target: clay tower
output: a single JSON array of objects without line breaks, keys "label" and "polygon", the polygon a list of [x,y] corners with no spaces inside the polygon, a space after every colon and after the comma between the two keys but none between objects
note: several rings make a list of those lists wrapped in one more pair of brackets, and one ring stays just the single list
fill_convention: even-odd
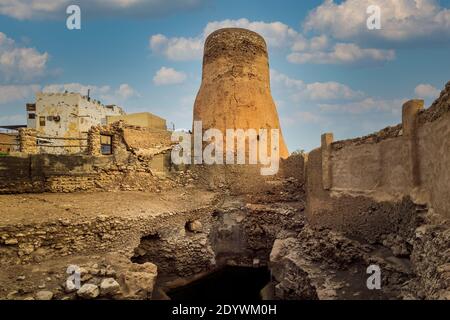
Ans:
[{"label": "clay tower", "polygon": [[227,129],[269,129],[280,129],[280,158],[286,158],[289,154],[282,135],[277,110],[270,91],[270,79],[267,47],[264,39],[258,34],[247,29],[233,28],[224,28],[216,31],[209,35],[205,42],[203,59],[202,82],[195,101],[193,119],[202,121],[203,129],[216,128],[223,132]]}]

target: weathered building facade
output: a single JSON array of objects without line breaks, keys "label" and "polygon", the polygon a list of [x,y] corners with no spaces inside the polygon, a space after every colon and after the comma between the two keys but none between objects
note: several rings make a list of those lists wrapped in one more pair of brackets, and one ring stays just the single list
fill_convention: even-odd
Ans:
[{"label": "weathered building facade", "polygon": [[27,104],[27,127],[37,131],[40,152],[56,154],[79,153],[86,149],[87,133],[92,126],[106,123],[107,116],[118,115],[124,114],[123,110],[119,107],[115,105],[104,105],[97,101],[77,93],[36,93],[36,103]]}]

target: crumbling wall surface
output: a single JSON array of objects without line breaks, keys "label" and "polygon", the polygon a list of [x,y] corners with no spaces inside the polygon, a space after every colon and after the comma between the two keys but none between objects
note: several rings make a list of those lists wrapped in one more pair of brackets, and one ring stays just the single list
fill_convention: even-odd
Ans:
[{"label": "crumbling wall surface", "polygon": [[[392,220],[390,216],[402,216],[415,211],[413,203],[407,206],[401,205],[408,198],[417,205],[425,205],[443,218],[450,218],[449,190],[450,168],[450,114],[448,106],[448,93],[450,86],[448,85],[434,105],[432,110],[421,111],[424,101],[412,100],[404,104],[401,130],[382,130],[376,136],[372,135],[365,139],[333,142],[332,139],[322,139],[322,147],[310,152],[307,168],[308,217],[312,223],[324,224],[353,233],[360,221],[379,229],[379,235],[385,227],[387,232],[393,232],[388,225]],[[365,234],[371,238],[376,235]],[[381,219],[373,219],[377,215]]]},{"label": "crumbling wall surface", "polygon": [[401,196],[408,194],[412,188],[410,177],[411,168],[408,160],[409,154],[409,149],[403,138],[400,137],[395,139],[387,139],[374,144],[370,144],[350,145],[344,148],[337,150],[332,149],[331,161],[332,163],[331,169],[333,182],[333,190],[348,190],[354,192],[377,191],[393,195],[397,194]]},{"label": "crumbling wall surface", "polygon": [[[147,214],[143,213],[139,215],[117,212],[112,208],[108,208],[114,214],[98,214],[88,217],[79,217],[67,215],[61,218],[55,219],[50,217],[39,222],[33,221],[26,223],[7,223],[0,226],[0,265],[13,264],[24,264],[35,263],[52,258],[78,254],[92,254],[105,252],[116,251],[131,258],[137,253],[133,250],[139,247],[142,238],[154,234],[163,234],[170,232],[171,241],[176,241],[173,232],[184,231],[187,221],[201,221],[205,225],[209,225],[205,221],[211,212],[210,203],[206,203],[195,208],[177,211],[167,210],[158,214]],[[204,255],[204,247],[201,242],[191,241],[197,245],[192,248],[186,246],[182,253],[188,259],[183,268],[193,267],[190,263]],[[70,212],[71,208],[68,204],[64,203],[61,210]],[[162,254],[159,247],[156,253]],[[199,234],[208,230],[199,230]],[[191,252],[197,248],[199,252]],[[181,267],[184,261],[179,261]],[[186,234],[185,239],[190,239]]]},{"label": "crumbling wall surface", "polygon": [[166,147],[171,146],[171,133],[166,130],[161,130],[141,128],[137,127],[136,128],[126,127],[123,132],[124,140],[127,146],[137,151],[142,150],[152,150],[156,152],[162,148]]},{"label": "crumbling wall surface", "polygon": [[448,294],[448,262],[450,241],[448,237],[450,210],[450,169],[450,114],[449,99],[450,85],[448,84],[439,99],[428,110],[422,110],[423,101],[411,100],[403,105],[402,125],[389,128],[364,138],[333,142],[331,134],[324,134],[321,147],[309,153],[306,170],[307,218],[313,227],[325,227],[340,231],[347,236],[354,237],[390,248],[396,257],[411,257],[412,268],[417,276],[419,298],[441,298]]},{"label": "crumbling wall surface", "polygon": [[[168,173],[170,165],[168,161],[171,145],[169,131],[156,131],[144,128],[134,127],[125,127],[120,122],[109,126],[92,127],[89,133],[89,155],[61,155],[22,153],[0,158],[0,193],[53,192],[67,192],[97,190],[145,190],[154,191],[164,187],[165,183],[160,183],[160,179],[155,175]],[[112,136],[112,147],[113,153],[109,155],[102,155],[100,151],[100,134],[107,134]],[[21,140],[29,136],[22,132]]]},{"label": "crumbling wall surface", "polygon": [[[450,111],[445,113],[441,113],[440,117],[431,122],[426,122],[418,129],[418,150],[420,157],[420,180],[422,188],[425,193],[426,200],[430,202],[432,208],[438,213],[450,219],[450,139]],[[447,105],[447,111],[450,110],[450,101]],[[450,85],[448,89],[450,93]]]},{"label": "crumbling wall surface", "polygon": [[282,158],[286,158],[289,154],[281,132],[277,110],[270,92],[269,69],[267,48],[264,39],[256,33],[249,30],[237,28],[224,28],[211,33],[205,41],[203,62],[202,83],[196,98],[193,117],[195,121],[202,121],[203,131],[212,128],[219,129],[224,135],[227,129],[256,129],[280,129],[279,153]]}]

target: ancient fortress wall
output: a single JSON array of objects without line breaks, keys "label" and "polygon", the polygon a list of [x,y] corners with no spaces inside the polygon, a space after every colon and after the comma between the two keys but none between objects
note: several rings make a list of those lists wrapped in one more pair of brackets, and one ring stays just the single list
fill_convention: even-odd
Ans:
[{"label": "ancient fortress wall", "polygon": [[445,218],[450,217],[450,144],[450,82],[430,109],[423,110],[423,101],[417,100],[408,101],[403,107],[402,124],[394,127],[387,128],[369,136],[350,140],[334,142],[332,134],[323,134],[321,147],[312,151],[309,155],[307,167],[307,190],[308,216],[312,223],[333,227],[357,236],[374,238],[383,233],[395,231],[399,220],[417,216],[416,212],[420,210],[417,205],[431,209],[437,214]]}]

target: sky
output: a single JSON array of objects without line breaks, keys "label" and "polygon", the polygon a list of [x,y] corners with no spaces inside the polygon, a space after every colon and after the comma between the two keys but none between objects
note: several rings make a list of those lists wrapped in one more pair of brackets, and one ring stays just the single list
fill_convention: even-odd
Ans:
[{"label": "sky", "polygon": [[[201,60],[204,40],[209,33],[223,27],[243,27],[260,33],[268,43],[272,95],[277,106],[284,136],[290,151],[314,149],[320,145],[320,134],[333,131],[336,140],[361,136],[401,122],[401,105],[409,99],[420,98],[429,106],[450,79],[450,0],[313,0],[309,1],[225,0],[0,0],[0,125],[26,123],[25,103],[33,101],[37,91],[57,92],[66,90],[85,94],[90,87],[92,97],[106,104],[119,104],[129,113],[147,111],[163,117],[177,128],[191,128],[194,101],[201,82]],[[81,30],[68,30],[66,7],[77,4],[81,11]],[[381,29],[369,30],[367,26],[367,7],[375,4],[380,8]]]}]

